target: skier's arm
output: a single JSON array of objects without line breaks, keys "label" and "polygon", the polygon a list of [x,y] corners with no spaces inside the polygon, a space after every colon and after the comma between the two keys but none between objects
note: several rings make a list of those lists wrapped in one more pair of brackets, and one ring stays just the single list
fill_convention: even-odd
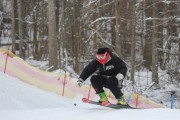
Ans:
[{"label": "skier's arm", "polygon": [[125,77],[127,72],[127,68],[125,62],[119,58],[117,58],[116,61],[117,71],[118,71],[117,75],[120,73],[121,74]]},{"label": "skier's arm", "polygon": [[97,67],[97,62],[98,61],[94,60],[90,62],[84,69],[81,74],[79,78],[80,78],[85,81],[88,77],[96,71]]}]

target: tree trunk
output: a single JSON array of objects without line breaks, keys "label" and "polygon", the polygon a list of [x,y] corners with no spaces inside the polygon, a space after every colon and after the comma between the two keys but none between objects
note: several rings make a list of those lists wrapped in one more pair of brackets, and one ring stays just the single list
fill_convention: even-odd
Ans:
[{"label": "tree trunk", "polygon": [[50,71],[54,70],[58,68],[57,50],[57,34],[56,21],[55,6],[54,0],[48,0],[48,43],[49,59],[49,67],[51,68]]},{"label": "tree trunk", "polygon": [[[166,21],[167,20],[163,20],[163,17],[165,17],[164,14],[161,14],[165,12],[165,3],[163,2],[158,2],[160,3],[156,5],[158,5],[158,18],[162,18],[158,20],[158,37],[159,41],[158,39],[159,42],[157,44],[159,45],[156,47],[163,49],[163,38],[164,40],[163,36],[164,38],[163,33],[164,27],[163,26]],[[159,50],[158,53],[158,61],[160,65],[160,68],[163,70],[165,70],[165,65],[163,63],[163,57],[164,53],[163,52]]]},{"label": "tree trunk", "polygon": [[132,80],[134,86],[135,81],[134,77],[135,73],[135,43],[136,45],[135,38],[135,24],[136,20],[135,13],[135,5],[136,1],[133,1],[129,0],[129,8],[130,18],[129,16],[130,22],[130,27],[131,25],[130,29],[131,43],[131,71],[130,80]]},{"label": "tree trunk", "polygon": [[[65,11],[66,7],[65,9],[66,4],[66,0],[62,0],[61,3],[61,8],[62,6],[61,10],[63,11],[61,16],[60,19],[60,24],[59,22],[60,26],[60,29],[61,27],[60,31],[59,35],[60,33],[60,38],[59,42],[60,44],[60,48],[59,49],[63,50],[60,52],[59,51],[59,56],[61,54],[61,58],[65,58],[65,62],[67,62],[67,60],[66,55],[67,57],[66,53],[67,54],[66,52],[67,48],[66,50],[66,45],[67,39],[65,30],[66,26],[65,19]],[[61,59],[59,59],[59,64],[60,62],[59,66],[62,68],[66,67],[67,64],[65,63],[66,64],[62,63],[61,65],[62,60],[61,62]],[[62,52],[62,55],[61,53]]]},{"label": "tree trunk", "polygon": [[[33,57],[34,55],[34,60],[40,60],[39,49],[39,47],[37,37],[37,22],[35,22],[36,20],[36,14],[37,13],[33,12],[33,17],[32,18],[34,23],[33,24],[33,28],[32,26],[33,30],[33,40],[34,50]],[[35,0],[33,0],[33,1],[34,1]]]},{"label": "tree trunk", "polygon": [[16,39],[15,34],[15,7],[14,9],[15,4],[15,0],[11,0],[11,20],[12,24],[11,27],[11,31],[12,45],[12,52],[16,54],[15,51],[16,53],[15,42],[15,37]]},{"label": "tree trunk", "polygon": [[80,51],[81,35],[81,20],[80,22],[81,18],[80,17],[81,13],[82,3],[81,3],[77,0],[75,0],[74,3],[73,19],[74,20],[73,29],[72,29],[73,31],[72,36],[73,42],[73,46],[74,60],[73,64],[74,64],[73,66],[76,73],[79,73],[80,71],[79,62],[80,64],[80,53],[81,55]]},{"label": "tree trunk", "polygon": [[[2,20],[3,20],[3,18],[0,18],[0,37],[2,36]],[[0,0],[0,12],[3,12],[3,0]],[[0,17],[2,17],[2,16],[0,16]],[[0,41],[0,43],[2,42]],[[2,15],[2,14],[1,15]],[[0,39],[1,40],[1,39]]]},{"label": "tree trunk", "polygon": [[[146,26],[145,41],[145,45],[143,53],[143,59],[144,57],[145,64],[144,64],[147,69],[151,70],[152,60],[152,20],[147,20],[146,22]],[[152,17],[152,7],[149,7],[153,4],[152,0],[146,0],[145,3],[145,14],[146,18],[151,17]]]},{"label": "tree trunk", "polygon": [[121,51],[122,47],[122,43],[120,37],[120,8],[119,4],[120,4],[118,0],[115,0],[115,15],[116,19],[115,24],[115,38],[116,38],[114,42],[115,49],[116,53],[120,56],[122,55],[122,49]]},{"label": "tree trunk", "polygon": [[128,39],[127,38],[128,31],[127,30],[128,21],[127,20],[127,14],[128,12],[127,7],[128,5],[127,0],[120,0],[120,12],[119,10],[120,16],[120,24],[119,28],[120,26],[119,32],[120,30],[120,37],[119,41],[120,39],[121,53],[122,58],[123,57],[127,56],[125,52],[125,50],[126,52],[125,47],[127,44],[126,44]]},{"label": "tree trunk", "polygon": [[21,58],[25,59],[25,53],[26,49],[25,46],[25,42],[23,38],[23,28],[22,23],[23,25],[22,18],[22,1],[21,0],[17,0],[18,10],[18,20],[19,34],[20,43],[19,44],[19,54]]},{"label": "tree trunk", "polygon": [[[60,0],[55,0],[56,5],[55,3],[56,9],[56,17],[57,31],[57,36],[59,34],[60,22],[59,24],[60,20],[60,16],[59,18],[60,14]],[[59,63],[58,65],[59,65],[60,68],[61,66],[61,50],[62,46],[61,43],[61,39],[58,39],[60,37],[57,37],[58,44],[58,57],[59,61],[58,59]]]},{"label": "tree trunk", "polygon": [[[158,41],[158,20],[155,19],[158,18],[158,14],[157,9],[158,11],[157,7],[158,7],[157,5],[153,5],[153,10],[152,12],[154,20],[153,18],[153,24],[152,28],[153,26],[152,31],[153,29],[152,36],[152,81],[154,81],[157,85],[159,84],[158,77],[158,53],[157,49]],[[158,2],[160,0],[153,0],[154,3]]]},{"label": "tree trunk", "polygon": [[0,0],[0,12],[3,12],[3,0]]},{"label": "tree trunk", "polygon": [[[95,31],[96,31],[96,25],[94,23],[92,27],[93,29],[94,31],[93,30],[94,33],[93,36],[93,49],[97,49],[98,45],[97,47],[98,44],[97,43],[97,34],[98,33],[94,32]],[[97,17],[96,12],[97,11],[94,11],[92,17],[93,21],[96,20]],[[96,7],[97,3],[95,1],[92,6],[92,9],[95,10],[96,10],[97,6]]]}]

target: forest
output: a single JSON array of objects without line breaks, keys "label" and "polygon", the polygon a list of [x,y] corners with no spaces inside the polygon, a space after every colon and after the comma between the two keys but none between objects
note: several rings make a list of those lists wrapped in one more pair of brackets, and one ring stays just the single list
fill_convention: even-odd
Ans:
[{"label": "forest", "polygon": [[128,79],[135,83],[135,72],[146,70],[152,72],[152,79],[158,86],[160,77],[159,71],[165,71],[168,76],[168,82],[180,83],[180,0],[0,0],[0,47],[5,48],[25,60],[32,56],[34,60],[41,61],[49,61],[49,70],[52,71],[58,69],[62,69],[66,70],[66,66],[71,66],[75,72],[79,74],[86,65],[93,59],[98,48],[103,47],[108,47],[117,55],[125,61],[129,70]]}]

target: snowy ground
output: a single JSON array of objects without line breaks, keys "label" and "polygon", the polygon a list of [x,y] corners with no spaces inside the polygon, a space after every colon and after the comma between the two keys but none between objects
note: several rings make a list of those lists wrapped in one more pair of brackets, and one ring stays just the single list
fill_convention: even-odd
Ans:
[{"label": "snowy ground", "polygon": [[[73,100],[71,100],[49,92],[41,90],[33,86],[26,84],[15,78],[13,78],[0,72],[0,120],[85,120],[97,120],[95,119],[110,120],[120,119],[123,120],[180,120],[180,110],[176,109],[162,108],[157,109],[135,110],[126,110],[128,109],[118,110],[109,109],[99,106],[82,103],[79,97],[78,97]],[[75,102],[78,105],[74,106]]]}]

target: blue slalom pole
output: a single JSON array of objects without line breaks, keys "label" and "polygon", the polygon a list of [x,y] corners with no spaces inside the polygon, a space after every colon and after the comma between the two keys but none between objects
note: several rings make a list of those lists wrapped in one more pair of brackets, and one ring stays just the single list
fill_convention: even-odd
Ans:
[{"label": "blue slalom pole", "polygon": [[127,104],[129,104],[131,97],[131,95],[128,96]]},{"label": "blue slalom pole", "polygon": [[171,98],[171,109],[173,109],[174,101],[174,95],[172,95]]}]

